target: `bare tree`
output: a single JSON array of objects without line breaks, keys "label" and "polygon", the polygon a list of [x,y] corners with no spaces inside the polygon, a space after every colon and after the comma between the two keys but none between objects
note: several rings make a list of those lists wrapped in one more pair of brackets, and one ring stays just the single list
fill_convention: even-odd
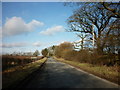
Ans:
[{"label": "bare tree", "polygon": [[78,49],[80,46],[81,51],[82,50],[85,48],[86,44],[85,45],[86,41],[89,41],[86,39],[87,35],[81,34],[75,34],[81,39],[79,41],[75,42],[74,41],[75,49]]},{"label": "bare tree", "polygon": [[[91,35],[92,36],[94,32],[95,43],[96,44],[98,53],[101,54],[103,53],[103,50],[106,43],[105,37],[109,36],[111,29],[109,29],[109,27],[111,24],[112,23],[117,19],[115,18],[113,18],[113,13],[112,13],[109,11],[105,9],[101,9],[100,7],[104,7],[103,8],[105,7],[101,5],[103,4],[97,3],[87,3],[86,5],[85,3],[83,7],[83,5],[78,9],[74,11],[73,15],[69,17],[67,21],[68,23],[69,31],[74,32],[78,32]],[[95,29],[93,33],[92,30],[93,32],[92,28],[92,25],[94,25],[94,26]]]},{"label": "bare tree", "polygon": [[112,22],[110,28],[109,26],[110,32],[109,36],[106,37],[106,39],[103,39],[106,41],[105,48],[108,53],[115,53],[117,50],[117,53],[120,48],[120,41],[119,43],[120,39],[120,24],[119,26],[120,22],[120,19],[116,19],[113,23]]},{"label": "bare tree", "polygon": [[55,47],[55,56],[60,57],[64,56],[64,52],[72,50],[74,50],[74,45],[72,43],[68,42],[63,42],[65,43],[62,43],[59,45]]},{"label": "bare tree", "polygon": [[40,54],[38,50],[36,50],[33,54],[34,56],[38,56]]},{"label": "bare tree", "polygon": [[111,12],[112,13],[111,16],[116,18],[120,18],[120,11],[119,13],[120,5],[120,1],[118,2],[100,2],[100,5],[101,3],[103,7],[99,9],[105,9]]}]

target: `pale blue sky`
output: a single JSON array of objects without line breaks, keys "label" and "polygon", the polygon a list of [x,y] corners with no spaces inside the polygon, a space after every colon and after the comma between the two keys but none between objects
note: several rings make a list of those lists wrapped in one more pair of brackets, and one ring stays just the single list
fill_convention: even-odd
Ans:
[{"label": "pale blue sky", "polygon": [[59,3],[55,2],[18,2],[20,3],[16,2],[3,2],[2,5],[2,17],[3,35],[3,52],[6,53],[11,53],[15,51],[18,52],[18,51],[23,52],[30,51],[34,52],[36,49],[40,51],[46,47],[48,47],[52,45],[56,45],[64,41],[68,41],[72,42],[78,40],[80,39],[73,33],[64,31],[64,27],[66,29],[67,28],[67,24],[66,21],[68,17],[72,15],[73,11],[73,8],[68,6],[64,6],[64,3],[60,2]]}]

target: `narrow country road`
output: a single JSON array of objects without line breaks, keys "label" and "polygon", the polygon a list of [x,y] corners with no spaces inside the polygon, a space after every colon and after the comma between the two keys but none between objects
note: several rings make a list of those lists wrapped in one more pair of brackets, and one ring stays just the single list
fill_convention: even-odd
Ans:
[{"label": "narrow country road", "polygon": [[41,72],[39,72],[35,75],[34,76],[30,81],[30,82],[26,84],[24,88],[118,88],[118,86],[117,85],[112,83],[105,80],[103,80],[92,75],[90,75],[87,73],[77,69],[67,64],[63,63],[57,61],[52,58],[48,58],[48,59],[45,64],[40,71]]}]

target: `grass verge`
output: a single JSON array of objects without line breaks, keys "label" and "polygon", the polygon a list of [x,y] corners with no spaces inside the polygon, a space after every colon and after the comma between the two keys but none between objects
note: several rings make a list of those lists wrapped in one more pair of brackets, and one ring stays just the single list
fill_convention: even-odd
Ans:
[{"label": "grass verge", "polygon": [[35,62],[30,63],[24,66],[19,66],[8,69],[3,72],[2,73],[2,88],[8,88],[12,85],[15,84],[15,85],[24,79],[29,75],[38,69],[47,59],[48,58],[44,58],[42,59],[41,59]]},{"label": "grass verge", "polygon": [[73,66],[81,69],[88,72],[100,77],[115,83],[120,85],[120,78],[119,80],[120,76],[119,74],[120,72],[119,70],[120,66],[110,66],[112,67],[102,66],[94,65],[87,63],[82,63],[75,61],[69,61],[62,58],[58,58],[54,57],[56,60],[69,64]]}]

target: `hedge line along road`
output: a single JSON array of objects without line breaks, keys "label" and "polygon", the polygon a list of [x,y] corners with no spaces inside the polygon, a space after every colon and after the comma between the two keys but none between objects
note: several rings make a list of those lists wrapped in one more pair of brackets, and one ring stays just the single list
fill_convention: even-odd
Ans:
[{"label": "hedge line along road", "polygon": [[115,84],[105,80],[99,78],[95,76],[85,72],[81,70],[64,63],[57,61],[52,58],[48,58],[48,59],[41,69],[36,73],[26,85],[22,85],[25,86],[21,88],[118,88],[118,85]]}]

